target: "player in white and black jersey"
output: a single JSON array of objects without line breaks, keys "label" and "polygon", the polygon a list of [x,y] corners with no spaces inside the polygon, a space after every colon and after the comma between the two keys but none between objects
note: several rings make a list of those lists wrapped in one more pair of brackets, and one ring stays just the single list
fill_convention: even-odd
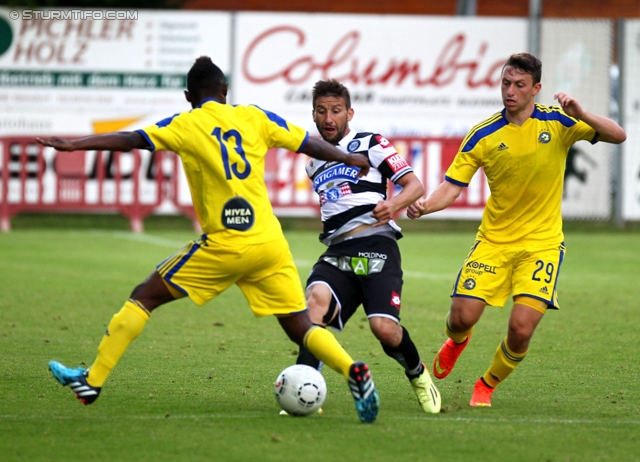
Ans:
[{"label": "player in white and black jersey", "polygon": [[[382,135],[371,133],[356,133],[348,127],[354,113],[348,89],[336,80],[318,81],[313,88],[313,117],[322,138],[349,153],[358,153],[367,156],[371,165],[369,173],[361,178],[357,177],[358,170],[340,163],[310,160],[306,170],[320,199],[323,228],[320,240],[329,247],[320,257],[307,280],[306,297],[311,319],[314,324],[341,330],[361,304],[364,308],[372,332],[380,342],[385,353],[402,366],[425,412],[438,413],[441,407],[441,397],[420,357],[419,353],[407,330],[399,324],[402,288],[403,284],[400,252],[396,241],[401,237],[400,228],[393,220],[393,214],[423,196],[424,188],[410,166]],[[311,353],[302,348],[296,362],[320,369],[322,365]],[[387,184],[389,180],[403,189],[391,198],[387,197]]]},{"label": "player in white and black jersey", "polygon": [[[412,174],[412,169],[387,140],[379,134],[367,133],[357,133],[351,130],[335,145],[350,153],[358,153],[367,156],[372,167],[367,175],[361,178],[357,177],[358,169],[341,164],[313,159],[307,163],[306,170],[320,199],[323,227],[324,228],[319,240],[329,246],[352,234],[365,224],[370,234],[386,233],[400,238],[400,229],[391,218],[397,208],[385,203],[378,205],[381,201],[387,201],[387,180],[408,187],[403,195],[416,194],[422,195],[422,185],[416,176]],[[405,197],[397,199],[404,203]]]}]

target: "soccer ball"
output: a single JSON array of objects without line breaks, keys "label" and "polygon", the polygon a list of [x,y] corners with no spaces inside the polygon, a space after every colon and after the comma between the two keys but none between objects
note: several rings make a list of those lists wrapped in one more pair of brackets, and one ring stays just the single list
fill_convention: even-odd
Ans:
[{"label": "soccer ball", "polygon": [[276,399],[281,408],[291,415],[296,416],[306,416],[315,413],[324,403],[326,396],[326,383],[323,376],[318,370],[306,365],[294,365],[287,368],[280,373],[277,378],[274,385]]}]

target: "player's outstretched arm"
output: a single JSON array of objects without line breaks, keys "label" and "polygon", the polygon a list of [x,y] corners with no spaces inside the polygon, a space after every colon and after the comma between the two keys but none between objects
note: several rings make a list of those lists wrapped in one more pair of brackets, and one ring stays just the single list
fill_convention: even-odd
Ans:
[{"label": "player's outstretched arm", "polygon": [[418,200],[424,193],[424,187],[422,183],[414,173],[410,172],[401,177],[396,183],[402,187],[400,192],[389,199],[379,201],[370,215],[379,221],[373,226],[380,226],[388,223],[396,212]]},{"label": "player's outstretched arm", "polygon": [[357,167],[361,170],[358,175],[360,178],[368,173],[370,165],[367,157],[360,154],[347,154],[337,148],[324,140],[316,138],[309,138],[306,143],[300,151],[314,158],[322,160],[339,162],[350,166]]},{"label": "player's outstretched arm", "polygon": [[54,137],[46,138],[37,137],[36,141],[42,145],[52,147],[59,151],[94,150],[105,150],[127,152],[135,148],[141,149],[149,147],[147,142],[139,132],[116,132],[104,134],[94,135],[71,140]]},{"label": "player's outstretched arm", "polygon": [[426,198],[417,201],[407,207],[407,216],[412,219],[415,219],[427,214],[436,212],[445,209],[455,201],[460,195],[464,187],[457,185],[445,180]]},{"label": "player's outstretched arm", "polygon": [[599,135],[598,140],[600,141],[619,144],[626,140],[626,133],[623,128],[618,125],[615,121],[606,117],[597,115],[585,110],[575,98],[563,92],[559,92],[553,96],[560,104],[564,112],[569,115],[585,122],[597,131]]}]

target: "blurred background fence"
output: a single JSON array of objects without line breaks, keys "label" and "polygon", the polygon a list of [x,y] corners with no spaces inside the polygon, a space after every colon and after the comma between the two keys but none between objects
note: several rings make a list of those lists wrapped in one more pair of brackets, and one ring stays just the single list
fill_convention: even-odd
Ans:
[{"label": "blurred background fence", "polygon": [[[181,10],[0,7],[0,208],[3,230],[9,230],[11,217],[26,211],[117,213],[130,217],[133,230],[141,230],[144,217],[150,214],[184,214],[194,219],[183,173],[173,153],[60,153],[37,146],[34,136],[76,136],[141,128],[189,108],[182,94],[186,73],[197,56],[208,55],[223,69],[231,84],[229,102],[233,104],[257,104],[317,134],[311,115],[311,88],[318,79],[337,78],[349,87],[355,112],[352,129],[382,133],[411,162],[429,192],[439,183],[463,136],[475,123],[502,109],[499,86],[501,65],[512,52],[533,51],[543,61],[541,104],[554,104],[553,95],[560,90],[574,95],[589,110],[621,120],[629,139],[621,146],[580,142],[569,152],[562,212],[567,219],[613,221],[619,224],[640,220],[640,4],[636,2],[492,2],[493,16],[486,1],[444,1],[415,12],[401,1],[394,14],[376,7],[376,15],[357,10],[353,1],[342,4],[343,11],[318,12],[302,2],[296,9],[279,3],[278,11],[224,11],[225,3],[216,2],[216,10],[207,10],[209,2],[186,1]],[[304,173],[305,158],[282,150],[271,150],[266,161],[266,181],[278,216],[308,216],[318,214],[317,200]],[[489,191],[481,173],[455,207],[425,219],[479,219]],[[562,11],[563,18],[544,15],[559,6],[575,5],[574,12]],[[249,2],[255,10],[268,8],[258,2]]]}]

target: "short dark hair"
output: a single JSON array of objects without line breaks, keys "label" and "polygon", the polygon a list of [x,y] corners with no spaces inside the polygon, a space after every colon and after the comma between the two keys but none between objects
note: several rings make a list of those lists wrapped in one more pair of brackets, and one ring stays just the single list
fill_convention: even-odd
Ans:
[{"label": "short dark hair", "polygon": [[202,56],[197,58],[187,75],[187,90],[191,93],[195,94],[212,93],[216,93],[224,83],[226,84],[225,76],[221,69],[213,63],[210,57],[206,56]]},{"label": "short dark hair", "polygon": [[343,98],[347,109],[351,109],[351,103],[349,90],[345,86],[335,79],[328,80],[320,80],[314,85],[312,95],[312,103],[314,110],[315,108],[317,98],[330,96]]},{"label": "short dark hair", "polygon": [[534,85],[541,81],[542,67],[541,61],[533,55],[529,53],[524,52],[513,54],[508,58],[503,67],[510,66],[520,71],[531,75],[533,80]]}]

